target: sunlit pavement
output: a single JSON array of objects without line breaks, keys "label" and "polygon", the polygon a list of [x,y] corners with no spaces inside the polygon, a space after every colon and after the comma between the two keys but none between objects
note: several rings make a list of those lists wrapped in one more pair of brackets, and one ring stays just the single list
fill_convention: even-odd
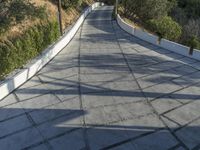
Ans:
[{"label": "sunlit pavement", "polygon": [[112,7],[104,6],[93,11],[88,17],[69,45],[35,76],[22,86],[0,102],[0,150],[7,150],[28,149],[41,150],[51,149],[58,150],[84,150],[108,149],[121,150],[171,150],[200,149],[200,62],[171,52],[148,43],[132,36],[123,31],[112,19]]}]

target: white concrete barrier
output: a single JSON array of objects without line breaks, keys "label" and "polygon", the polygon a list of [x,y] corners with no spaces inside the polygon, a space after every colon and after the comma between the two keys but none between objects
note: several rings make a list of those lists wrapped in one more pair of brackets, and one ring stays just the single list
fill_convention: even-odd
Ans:
[{"label": "white concrete barrier", "polygon": [[198,60],[200,60],[200,50],[195,49],[193,53],[193,55],[189,55],[189,50],[190,48],[186,46],[164,39],[161,39],[160,44],[158,41],[159,37],[155,35],[149,33],[140,29],[134,27],[128,24],[118,15],[117,16],[117,22],[120,27],[125,31],[132,35],[150,43],[158,46],[168,50],[185,56]]},{"label": "white concrete barrier", "polygon": [[2,99],[24,83],[29,79],[32,77],[43,67],[53,58],[69,43],[76,33],[88,14],[94,9],[99,6],[103,5],[104,4],[98,2],[96,3],[86,9],[79,18],[74,25],[70,31],[62,36],[60,40],[56,43],[50,47],[45,50],[41,55],[32,61],[27,67],[23,69],[18,73],[12,77],[9,78],[4,80],[0,85],[0,100]]},{"label": "white concrete barrier", "polygon": [[189,52],[189,47],[176,43],[165,39],[161,39],[160,44],[159,46],[173,52],[186,56],[188,56]]},{"label": "white concrete barrier", "polygon": [[122,18],[121,20],[121,18],[118,14],[117,19],[117,21],[120,27],[124,30],[130,34],[134,35],[135,28],[126,23]]},{"label": "white concrete barrier", "polygon": [[117,21],[120,27],[124,30],[130,34],[135,36],[141,39],[153,44],[157,44],[158,42],[158,37],[154,35],[144,31],[138,28],[136,28],[128,24],[118,15],[117,16]]},{"label": "white concrete barrier", "polygon": [[139,38],[152,44],[157,44],[158,42],[158,37],[154,35],[144,31],[140,29],[135,29],[134,36],[135,36]]},{"label": "white concrete barrier", "polygon": [[192,57],[196,59],[196,60],[200,60],[200,50],[194,49]]}]

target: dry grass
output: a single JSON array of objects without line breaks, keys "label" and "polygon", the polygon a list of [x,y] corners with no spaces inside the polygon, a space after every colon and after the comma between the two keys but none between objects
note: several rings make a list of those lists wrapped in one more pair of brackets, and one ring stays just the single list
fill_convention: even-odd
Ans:
[{"label": "dry grass", "polygon": [[[29,28],[38,24],[42,21],[42,22],[45,20],[37,19],[25,19],[23,22],[16,25],[14,25],[0,37],[0,39],[5,39],[8,37],[13,37],[17,36],[21,34]],[[50,0],[30,0],[36,7],[39,6],[45,6],[47,11],[47,18],[51,20],[52,19],[58,19],[57,16],[57,6],[49,1]],[[68,11],[62,10],[62,23],[63,29],[68,27],[70,25],[78,18],[80,14],[79,10],[78,10],[74,8],[71,8],[67,10]],[[88,5],[92,4],[95,1],[91,0],[84,0],[84,3]]]}]

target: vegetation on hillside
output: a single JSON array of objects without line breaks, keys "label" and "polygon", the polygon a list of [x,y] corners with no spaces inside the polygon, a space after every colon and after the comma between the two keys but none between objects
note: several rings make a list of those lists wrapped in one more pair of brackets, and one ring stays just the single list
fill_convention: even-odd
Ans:
[{"label": "vegetation on hillside", "polygon": [[122,16],[128,19],[133,21],[136,25],[146,29],[147,30],[152,33],[154,33],[161,37],[190,46],[191,47],[200,49],[200,0],[124,0],[120,2],[119,12]]},{"label": "vegetation on hillside", "polygon": [[198,0],[177,0],[177,4],[176,7],[173,8],[169,15],[171,15],[175,21],[179,23],[182,27],[183,29],[183,33],[180,40],[181,43],[188,45],[192,47],[200,49],[200,1]]},{"label": "vegetation on hillside", "polygon": [[[30,60],[38,55],[47,47],[58,39],[59,35],[59,31],[57,13],[57,0],[0,0],[0,79],[5,78],[7,74],[18,68],[22,67]],[[84,7],[93,3],[93,0],[62,0],[62,12],[63,28],[67,27],[77,19],[80,13]]]},{"label": "vegetation on hillside", "polygon": [[116,1],[117,0],[100,0],[100,2],[102,2],[106,4],[107,5],[114,5]]},{"label": "vegetation on hillside", "polygon": [[1,35],[11,28],[11,26],[14,26],[20,23],[26,19],[28,18],[30,19],[34,19],[38,18],[40,19],[44,19],[46,15],[45,9],[44,5],[43,7],[35,7],[34,4],[27,0],[8,0],[0,3],[0,35]]}]

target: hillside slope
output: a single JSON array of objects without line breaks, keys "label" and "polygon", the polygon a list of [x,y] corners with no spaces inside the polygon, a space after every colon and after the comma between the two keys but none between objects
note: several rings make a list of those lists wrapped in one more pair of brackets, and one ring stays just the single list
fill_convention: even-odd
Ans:
[{"label": "hillside slope", "polygon": [[[19,23],[10,23],[10,27],[8,31],[7,29],[6,32],[2,34],[0,34],[0,39],[4,39],[11,36],[13,37],[23,33],[25,31],[29,28],[41,23],[43,20],[48,18],[50,20],[55,19],[55,20],[59,19],[57,17],[58,12],[57,9],[57,5],[51,2],[51,0],[30,0],[30,2],[35,6],[35,10],[36,9],[40,7],[44,7],[46,15],[44,19],[43,17],[42,19],[36,16],[30,18],[25,15],[24,14],[25,18]],[[79,8],[75,8],[73,7],[66,10],[62,9],[62,18],[63,28],[65,28],[69,26],[73,21],[77,19],[83,7],[86,7],[94,2],[93,0],[83,0],[83,6]]]},{"label": "hillside slope", "polygon": [[[6,1],[0,4],[0,8],[3,8],[0,12],[0,74],[0,79],[3,79],[8,76],[11,72],[14,73],[13,70],[24,67],[23,66],[32,59],[39,55],[46,47],[56,41],[59,37],[58,13],[57,9],[56,0],[19,0],[17,1]],[[74,5],[67,7],[63,7],[62,12],[62,25],[63,29],[67,28],[70,25],[78,18],[82,10],[86,7],[94,2],[93,0],[82,0],[82,4],[80,6]]]}]

